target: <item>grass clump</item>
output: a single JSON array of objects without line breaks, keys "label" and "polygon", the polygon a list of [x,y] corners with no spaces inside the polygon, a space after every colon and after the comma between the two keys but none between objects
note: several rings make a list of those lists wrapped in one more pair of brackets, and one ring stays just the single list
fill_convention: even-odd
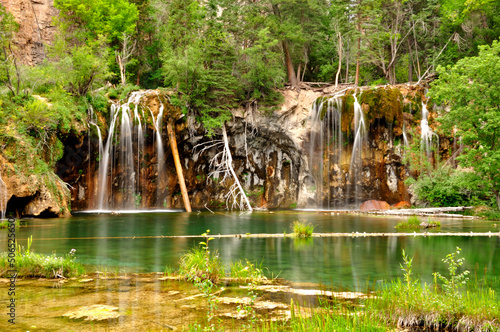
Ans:
[{"label": "grass clump", "polygon": [[420,229],[421,220],[420,219],[418,216],[411,216],[407,219],[409,220],[399,222],[396,226],[397,229]]},{"label": "grass clump", "polygon": [[209,280],[215,284],[224,275],[224,271],[222,263],[216,249],[214,252],[210,251],[208,243],[214,238],[209,237],[209,229],[207,232],[201,235],[207,239],[203,242],[200,242],[200,247],[193,248],[183,255],[180,259],[180,264],[179,273],[188,280],[196,282],[204,280]]},{"label": "grass clump", "polygon": [[312,225],[303,220],[299,220],[301,221],[294,221],[291,227],[293,232],[293,236],[300,238],[307,238],[312,236],[315,226]]},{"label": "grass clump", "polygon": [[[30,237],[26,248],[16,245],[15,258],[15,264],[18,277],[40,277],[45,278],[70,277],[74,277],[85,274],[85,269],[83,265],[75,261],[75,249],[73,249],[63,257],[58,257],[54,254],[50,255],[39,254],[31,251],[32,237]],[[0,255],[0,276],[5,277],[10,269],[12,270],[7,252],[5,252]]]},{"label": "grass clump", "polygon": [[[378,298],[370,299],[366,309],[376,319],[381,319],[387,323],[396,324],[401,327],[409,327],[420,326],[426,328],[449,328],[453,330],[498,331],[500,327],[500,307],[497,296],[493,290],[489,288],[476,289],[466,287],[467,285],[469,270],[458,273],[458,269],[463,263],[463,258],[457,258],[460,252],[460,247],[455,252],[450,254],[443,260],[448,266],[449,276],[445,277],[438,273],[434,273],[434,285],[421,285],[420,280],[412,278],[412,259],[405,255],[403,250],[403,263],[401,267],[404,273],[404,277],[393,282],[385,287]],[[442,281],[442,285],[438,285],[438,280]]]},{"label": "grass clump", "polygon": [[264,279],[264,274],[262,268],[251,262],[246,259],[244,260],[246,261],[240,260],[233,262],[231,262],[230,267],[230,277],[237,279]]},{"label": "grass clump", "polygon": [[422,222],[418,216],[410,216],[407,221],[403,221],[398,223],[395,227],[395,228],[400,229],[412,229],[431,228],[440,227],[441,223],[438,221],[433,221],[429,218],[430,219],[426,222]]}]

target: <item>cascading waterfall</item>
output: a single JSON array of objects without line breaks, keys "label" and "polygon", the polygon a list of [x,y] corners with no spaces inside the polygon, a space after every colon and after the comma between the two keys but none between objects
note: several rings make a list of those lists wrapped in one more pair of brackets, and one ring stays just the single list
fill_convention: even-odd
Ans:
[{"label": "cascading waterfall", "polygon": [[0,220],[5,219],[6,212],[8,200],[8,194],[6,185],[1,176],[1,171],[0,174]]},{"label": "cascading waterfall", "polygon": [[[351,185],[347,187],[350,190],[354,189],[355,197],[355,202],[357,205],[361,189],[361,177],[363,169],[363,162],[362,158],[363,148],[366,142],[367,132],[364,116],[361,105],[358,101],[356,94],[354,94],[354,140],[351,157],[351,161],[349,169],[349,174]],[[347,200],[346,205],[350,204]]]},{"label": "cascading waterfall", "polygon": [[427,109],[427,105],[422,101],[422,107],[421,116],[422,114],[421,123],[421,138],[424,150],[428,159],[431,157],[431,149],[433,145],[433,138],[437,139],[435,142],[436,146],[439,146],[439,136],[432,131],[428,123],[429,113]]},{"label": "cascading waterfall", "polygon": [[[316,203],[318,207],[323,206],[326,198],[326,206],[329,208],[336,208],[339,204],[339,200],[335,199],[332,207],[330,200],[330,196],[337,198],[345,196],[340,187],[338,187],[338,191],[330,193],[330,181],[339,183],[343,182],[341,166],[343,144],[344,140],[341,128],[341,119],[342,99],[336,95],[328,99],[314,103],[311,110],[311,117],[312,127],[309,157],[309,163],[316,182]],[[325,197],[325,191],[327,191],[327,197]]]},{"label": "cascading waterfall", "polygon": [[[99,143],[100,149],[97,191],[97,202],[96,206],[99,211],[114,210],[131,210],[144,206],[143,198],[146,182],[143,175],[143,168],[145,152],[146,128],[146,121],[144,112],[141,107],[142,115],[139,111],[139,106],[141,99],[147,92],[143,91],[132,92],[127,102],[121,105],[113,104],[110,109],[110,123],[105,145],[103,143],[99,128],[96,125],[100,142]],[[156,120],[151,110],[155,135],[158,167],[156,184],[158,189],[166,177],[164,163],[164,150],[161,135],[161,131],[164,105],[160,103],[160,110]]]},{"label": "cascading waterfall", "polygon": [[158,163],[157,164],[158,166],[157,171],[158,175],[157,180],[158,185],[157,188],[157,205],[161,206],[162,202],[160,197],[161,197],[162,188],[164,187],[165,177],[164,149],[163,144],[161,137],[161,132],[164,106],[161,104],[157,118],[155,119],[151,110],[151,116],[152,116],[156,134],[155,138],[156,140],[156,147]]}]

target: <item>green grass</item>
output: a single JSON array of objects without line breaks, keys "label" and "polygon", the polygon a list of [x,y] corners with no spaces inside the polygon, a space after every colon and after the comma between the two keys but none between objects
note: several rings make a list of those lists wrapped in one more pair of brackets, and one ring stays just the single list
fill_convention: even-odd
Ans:
[{"label": "green grass", "polygon": [[478,213],[479,216],[488,220],[496,221],[500,221],[500,211],[496,210],[487,210],[489,211],[485,211]]},{"label": "green grass", "polygon": [[200,282],[201,281],[208,280],[215,284],[219,281],[220,278],[224,276],[224,269],[217,250],[212,252],[209,248],[209,242],[214,239],[209,236],[210,230],[208,230],[201,236],[205,237],[205,241],[199,242],[200,246],[191,249],[180,257],[180,266],[179,271],[180,275],[190,281]]},{"label": "green grass", "polygon": [[407,219],[409,220],[399,222],[396,226],[397,229],[420,229],[421,227],[420,225],[421,221],[419,217],[417,216],[411,216]]},{"label": "green grass", "polygon": [[410,216],[407,221],[402,221],[398,223],[395,227],[395,228],[400,229],[414,229],[429,228],[440,227],[441,223],[438,221],[433,221],[429,218],[427,222],[422,223],[421,219],[417,216]]},{"label": "green grass", "polygon": [[313,233],[315,226],[311,225],[302,219],[301,221],[294,221],[291,227],[293,232],[294,237],[303,238],[311,237]]},{"label": "green grass", "polygon": [[[5,229],[9,227],[10,223],[8,220],[3,220],[1,221],[0,222],[0,229]],[[15,227],[19,227],[20,225],[20,220],[18,219],[16,219],[15,223]]]},{"label": "green grass", "polygon": [[[16,246],[15,259],[16,270],[18,274],[18,277],[32,277],[55,278],[57,274],[64,277],[75,277],[85,274],[85,269],[83,265],[75,261],[74,250],[67,254],[63,257],[59,257],[54,254],[50,255],[39,254],[31,251],[32,237],[28,238],[28,244],[26,249],[18,245]],[[12,269],[9,264],[8,252],[0,253],[0,276],[3,277],[7,276],[8,271]]]},{"label": "green grass", "polygon": [[[422,285],[420,281],[411,277],[411,268],[412,260],[403,254],[404,263],[400,266],[404,273],[404,277],[385,285],[378,296],[367,301],[366,310],[375,319],[381,320],[389,324],[397,323],[401,327],[422,326],[426,328],[437,328],[450,327],[454,330],[496,331],[500,330],[500,304],[497,294],[488,287],[477,287],[477,283],[466,287],[468,271],[457,273],[457,269],[461,266],[463,259],[456,259],[461,249],[457,248],[456,253],[449,254],[443,261],[447,264],[450,275],[446,277],[436,274],[432,285]],[[438,285],[438,280],[444,281],[442,285]]]},{"label": "green grass", "polygon": [[251,262],[246,259],[244,260],[246,261],[240,260],[230,263],[230,277],[238,279],[260,279],[264,278],[263,270],[262,270],[261,266],[258,266]]},{"label": "green grass", "polygon": [[219,257],[217,251],[211,252],[202,248],[196,247],[188,251],[188,252],[181,256],[180,261],[179,273],[188,280],[193,281],[198,278],[202,280],[209,280],[216,284],[220,278],[224,276],[224,270],[223,265]]}]

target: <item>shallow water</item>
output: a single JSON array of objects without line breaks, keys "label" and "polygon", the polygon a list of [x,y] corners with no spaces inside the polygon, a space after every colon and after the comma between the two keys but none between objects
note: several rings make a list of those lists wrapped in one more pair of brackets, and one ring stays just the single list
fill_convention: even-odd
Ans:
[{"label": "shallow water", "polygon": [[[99,215],[82,214],[66,219],[34,219],[25,221],[15,234],[19,243],[25,246],[27,237],[33,236],[33,248],[36,252],[64,254],[74,248],[79,259],[83,264],[97,265],[97,269],[118,272],[163,272],[167,266],[178,267],[178,258],[187,250],[198,243],[201,239],[185,238],[132,238],[141,236],[180,235],[199,235],[209,229],[211,234],[290,233],[293,220],[305,220],[316,226],[315,233],[398,233],[394,226],[403,219],[383,216],[345,215],[328,212],[281,211],[247,213],[227,212],[187,214],[182,212],[123,214],[117,215],[103,214]],[[217,249],[222,260],[228,265],[230,261],[245,258],[263,265],[268,276],[276,276],[297,282],[315,282],[344,286],[353,290],[366,290],[368,284],[372,285],[382,279],[389,280],[401,275],[400,265],[402,249],[414,257],[413,270],[424,281],[432,281],[432,273],[438,271],[447,276],[447,268],[441,260],[457,247],[462,248],[462,256],[466,259],[464,267],[472,272],[472,279],[477,273],[477,278],[500,279],[500,237],[456,237],[440,236],[436,237],[356,237],[296,239],[290,238],[222,238],[211,241],[210,245],[213,250]],[[453,219],[440,219],[442,232],[500,232],[500,227],[494,222]],[[7,232],[0,233],[0,245],[6,246]]]}]

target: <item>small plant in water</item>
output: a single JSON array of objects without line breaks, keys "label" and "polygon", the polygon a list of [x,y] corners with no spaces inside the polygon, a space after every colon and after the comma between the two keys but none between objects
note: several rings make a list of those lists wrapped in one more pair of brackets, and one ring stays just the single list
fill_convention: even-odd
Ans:
[{"label": "small plant in water", "polygon": [[418,216],[410,216],[407,221],[403,221],[398,223],[396,226],[397,229],[420,229],[421,220],[420,219]]},{"label": "small plant in water", "polygon": [[311,237],[313,233],[315,226],[312,225],[308,223],[304,220],[299,220],[301,221],[294,221],[291,227],[293,231],[294,236],[297,237],[302,238]]},{"label": "small plant in water", "polygon": [[207,300],[208,309],[207,312],[207,319],[210,325],[203,330],[214,330],[214,325],[210,322],[215,316],[215,312],[217,309],[217,297],[212,291],[219,279],[224,273],[221,261],[220,260],[217,251],[211,253],[209,246],[209,242],[215,238],[209,237],[210,229],[201,235],[205,237],[205,241],[199,242],[200,246],[192,249],[181,257],[180,262],[180,267],[179,272],[188,280],[194,282],[195,285]]}]

